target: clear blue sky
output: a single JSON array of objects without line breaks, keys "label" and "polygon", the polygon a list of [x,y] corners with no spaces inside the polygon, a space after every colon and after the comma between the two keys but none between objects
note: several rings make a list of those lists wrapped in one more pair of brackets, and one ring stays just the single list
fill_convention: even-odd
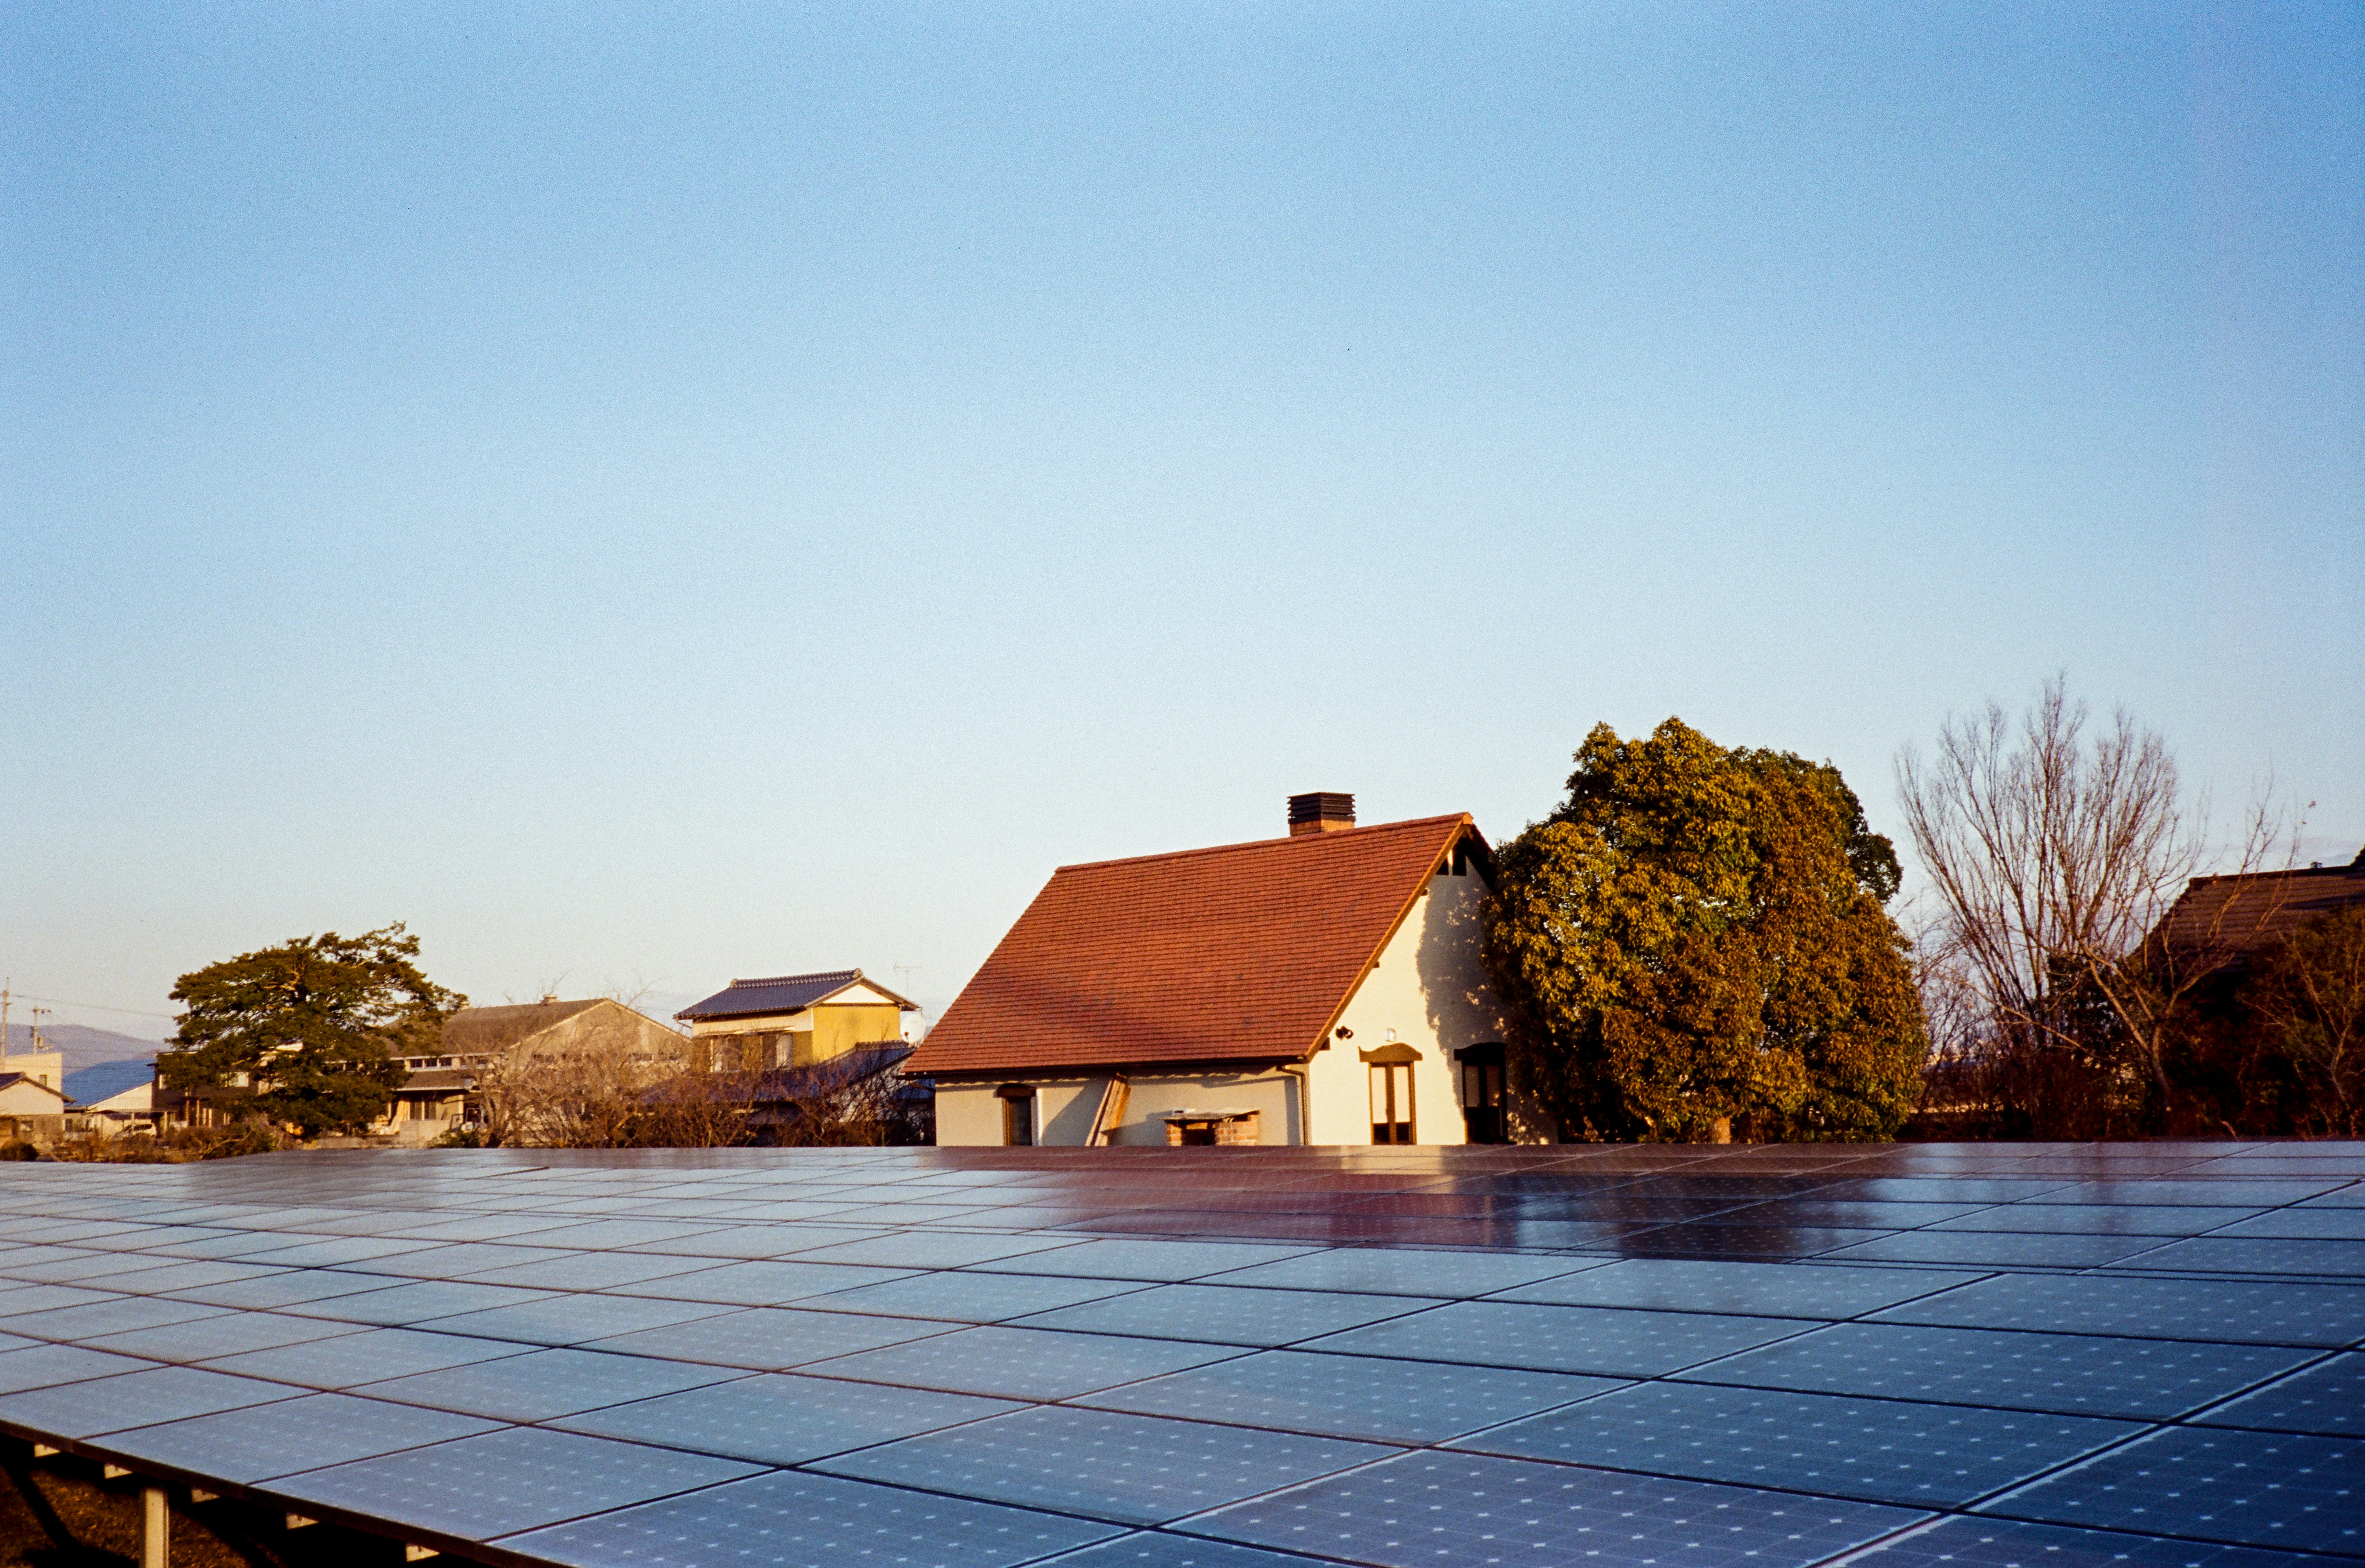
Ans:
[{"label": "clear blue sky", "polygon": [[2309,854],[2346,860],[2365,839],[2365,17],[2355,6],[112,6],[76,0],[0,19],[0,969],[73,1021],[161,1036],[176,973],[294,934],[409,921],[437,977],[485,1001],[644,983],[662,1011],[742,975],[857,964],[941,1009],[1056,864],[1275,834],[1291,790],[1356,790],[1367,821],[1468,809],[1498,837],[1548,811],[1586,729],[1682,717],[1716,738],[1833,758],[1892,831],[1894,751],[1992,694],[2017,702],[2052,671],[2166,730],[2192,777],[2236,801],[2268,767],[2311,812]]}]

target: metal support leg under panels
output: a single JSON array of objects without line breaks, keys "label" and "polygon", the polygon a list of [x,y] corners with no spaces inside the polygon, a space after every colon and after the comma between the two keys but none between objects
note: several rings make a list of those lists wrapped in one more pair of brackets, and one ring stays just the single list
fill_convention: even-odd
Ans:
[{"label": "metal support leg under panels", "polygon": [[151,1485],[143,1489],[143,1519],[141,1568],[169,1568],[170,1523],[171,1519],[168,1495],[163,1488]]}]

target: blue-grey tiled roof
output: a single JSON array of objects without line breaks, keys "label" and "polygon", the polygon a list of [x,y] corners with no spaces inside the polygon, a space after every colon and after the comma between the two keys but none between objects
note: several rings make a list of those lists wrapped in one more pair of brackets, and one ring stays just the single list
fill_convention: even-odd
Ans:
[{"label": "blue-grey tiled roof", "polygon": [[844,970],[734,980],[728,988],[676,1014],[678,1019],[722,1018],[794,1012],[863,977],[859,969]]},{"label": "blue-grey tiled roof", "polygon": [[124,1091],[152,1081],[154,1065],[148,1059],[127,1058],[95,1063],[64,1074],[62,1086],[69,1099],[83,1104],[94,1104]]}]

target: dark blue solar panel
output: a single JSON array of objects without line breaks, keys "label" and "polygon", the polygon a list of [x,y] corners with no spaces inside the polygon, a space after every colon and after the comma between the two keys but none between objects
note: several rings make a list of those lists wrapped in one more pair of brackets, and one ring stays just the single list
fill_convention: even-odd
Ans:
[{"label": "dark blue solar panel", "polygon": [[812,1311],[796,1308],[748,1308],[675,1325],[587,1342],[590,1348],[758,1371],[779,1371],[947,1332],[948,1325],[914,1319]]},{"label": "dark blue solar panel", "polygon": [[1236,1286],[1252,1286],[1448,1298],[1483,1295],[1599,1266],[1603,1260],[1545,1256],[1367,1247],[1333,1249],[1258,1264],[1209,1276],[1209,1282]]},{"label": "dark blue solar panel", "polygon": [[1485,1302],[1459,1303],[1407,1317],[1309,1341],[1305,1348],[1351,1353],[1617,1376],[1657,1376],[1822,1325],[1778,1318]]},{"label": "dark blue solar panel", "polygon": [[433,1532],[472,1540],[484,1540],[744,1477],[758,1468],[736,1462],[552,1430],[515,1428],[421,1448],[283,1478],[271,1488],[276,1495],[374,1518],[398,1515]]},{"label": "dark blue solar panel", "polygon": [[1709,1382],[2104,1417],[2164,1418],[2185,1413],[2259,1383],[2309,1359],[2305,1352],[2272,1347],[2213,1345],[2100,1337],[1841,1323],[1807,1337],[1723,1360],[1682,1375]]},{"label": "dark blue solar panel", "polygon": [[2216,1236],[2227,1238],[2271,1238],[2365,1240],[2365,1209],[2321,1207],[2315,1208],[2283,1208],[2233,1224],[2214,1232]]},{"label": "dark blue solar panel", "polygon": [[102,1446],[129,1462],[149,1462],[241,1484],[493,1429],[498,1423],[444,1410],[424,1409],[325,1392],[258,1406],[115,1431]]},{"label": "dark blue solar panel", "polygon": [[700,1269],[642,1283],[616,1287],[615,1294],[743,1305],[776,1305],[852,1291],[861,1287],[912,1279],[931,1280],[941,1276],[863,1266],[807,1263],[787,1260],[740,1260],[716,1265],[703,1259]]},{"label": "dark blue solar panel", "polygon": [[2141,1257],[2141,1266],[2151,1269],[2248,1274],[2365,1278],[2365,1239],[2225,1238],[2203,1237],[2177,1241]]},{"label": "dark blue solar panel", "polygon": [[2106,1265],[2138,1257],[2164,1244],[2161,1237],[2066,1234],[2022,1234],[1933,1229],[1899,1234],[1840,1249],[1829,1255],[1829,1261],[1854,1263],[1907,1263],[1961,1268],[2046,1268],[2081,1269]]},{"label": "dark blue solar panel", "polygon": [[416,1321],[442,1331],[550,1345],[570,1345],[719,1316],[734,1309],[719,1304],[683,1302],[609,1294],[546,1293],[539,1299],[478,1311],[468,1311]]},{"label": "dark blue solar panel", "polygon": [[233,1355],[204,1363],[214,1370],[322,1389],[338,1389],[527,1353],[531,1348],[514,1342],[397,1328],[373,1328],[333,1338]]},{"label": "dark blue solar panel", "polygon": [[1745,1562],[1774,1568],[1801,1568],[1905,1526],[1920,1517],[1911,1510],[1573,1467],[1435,1451],[1415,1453],[1195,1518],[1191,1532],[1394,1568],[1481,1562],[1510,1568],[1567,1568],[1572,1563]]},{"label": "dark blue solar panel", "polygon": [[801,1305],[822,1310],[861,1312],[973,1323],[992,1323],[1154,1288],[1140,1282],[946,1271],[912,1275],[823,1296],[806,1298]]},{"label": "dark blue solar panel", "polygon": [[1873,1315],[1883,1320],[1957,1327],[2030,1329],[2055,1332],[2330,1347],[2345,1346],[2365,1336],[2365,1291],[2356,1287],[2239,1281],[2010,1275],[1913,1302]]},{"label": "dark blue solar panel", "polygon": [[102,1301],[0,1316],[0,1332],[54,1341],[82,1341],[115,1334],[209,1317],[231,1316],[224,1309],[161,1298],[125,1295]]},{"label": "dark blue solar panel", "polygon": [[1987,1505],[1985,1512],[2048,1522],[2141,1531],[2189,1539],[2365,1555],[2365,1442],[2344,1439],[2194,1428],[2171,1428]]},{"label": "dark blue solar panel", "polygon": [[1058,1559],[1056,1568],[1309,1568],[1336,1559],[1316,1559],[1292,1553],[1287,1555],[1161,1530],[1141,1530]]},{"label": "dark blue solar panel", "polygon": [[325,1338],[357,1331],[354,1325],[263,1312],[216,1313],[170,1324],[96,1336],[88,1342],[94,1347],[160,1361],[188,1362]]},{"label": "dark blue solar panel", "polygon": [[1431,1443],[1626,1386],[1618,1380],[1519,1370],[1280,1350],[1227,1361],[1086,1395],[1077,1401],[1103,1407],[1384,1442]]},{"label": "dark blue solar panel", "polygon": [[250,1406],[301,1395],[305,1390],[260,1380],[183,1366],[163,1367],[0,1395],[0,1422],[47,1435],[80,1439],[115,1430]]},{"label": "dark blue solar panel", "polygon": [[552,1423],[568,1429],[768,1463],[791,1464],[1006,1413],[1020,1407],[1006,1401],[877,1384],[767,1373],[561,1418]]},{"label": "dark blue solar panel", "polygon": [[512,1357],[478,1361],[364,1384],[356,1391],[376,1398],[507,1420],[539,1421],[727,1380],[733,1370],[688,1362],[570,1349],[536,1350]]},{"label": "dark blue solar panel", "polygon": [[1049,1400],[1065,1398],[1242,1354],[1239,1347],[1110,1336],[990,1327],[970,1328],[876,1351],[816,1363],[806,1370],[822,1375],[1019,1399]]},{"label": "dark blue solar panel", "polygon": [[1846,1318],[1917,1297],[1930,1295],[1982,1278],[1977,1274],[1932,1271],[1792,1265],[1766,1263],[1635,1259],[1502,1292],[1496,1300],[1810,1318]]},{"label": "dark blue solar panel", "polygon": [[2192,1418],[2200,1423],[2270,1430],[2316,1433],[2332,1436],[2365,1437],[2365,1354],[2340,1355],[2291,1374],[2257,1392],[2231,1401]]},{"label": "dark blue solar panel", "polygon": [[835,1473],[1137,1524],[1162,1523],[1282,1486],[1383,1458],[1398,1450],[1334,1439],[1255,1430],[1099,1410],[1040,1407],[821,1462],[820,1467]]},{"label": "dark blue solar panel", "polygon": [[2103,1532],[1992,1518],[1957,1517],[1938,1521],[1872,1548],[1852,1562],[1852,1568],[2325,1568],[2326,1558],[2115,1532]]},{"label": "dark blue solar panel", "polygon": [[581,1568],[710,1568],[723,1562],[752,1568],[838,1568],[846,1563],[912,1563],[941,1568],[1009,1568],[1119,1533],[1115,1526],[805,1473],[777,1472],[668,1500],[510,1538],[502,1544],[534,1559]]},{"label": "dark blue solar panel", "polygon": [[1037,1315],[1024,1319],[1022,1326],[1258,1346],[1279,1346],[1404,1315],[1441,1304],[1414,1297],[1281,1290],[1251,1290],[1212,1284],[1165,1285]]},{"label": "dark blue solar panel", "polygon": [[10,1350],[0,1350],[0,1394],[148,1369],[156,1363],[129,1356],[107,1353],[85,1347],[59,1344],[42,1344]]},{"label": "dark blue solar panel", "polygon": [[1180,1282],[1291,1258],[1310,1250],[1302,1247],[1174,1239],[1098,1239],[1060,1247],[1057,1251],[1009,1256],[981,1266],[994,1271],[1072,1275],[1169,1282]]},{"label": "dark blue solar panel", "polygon": [[1959,1506],[2146,1429],[2138,1423],[1906,1402],[1650,1383],[1464,1438],[1455,1446],[1490,1453],[1920,1506]]}]

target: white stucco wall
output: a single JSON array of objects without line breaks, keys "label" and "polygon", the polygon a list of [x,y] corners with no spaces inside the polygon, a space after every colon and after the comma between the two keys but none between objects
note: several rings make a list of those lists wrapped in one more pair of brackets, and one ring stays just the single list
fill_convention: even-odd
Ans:
[{"label": "white stucco wall", "polygon": [[939,1147],[998,1146],[1003,1142],[1003,1105],[992,1091],[997,1086],[938,1082],[935,1097],[936,1137]]},{"label": "white stucco wall", "polygon": [[1368,1145],[1371,1141],[1368,1068],[1358,1053],[1381,1048],[1394,1038],[1419,1053],[1412,1067],[1415,1137],[1420,1144],[1459,1144],[1466,1141],[1454,1049],[1501,1039],[1499,1022],[1479,958],[1479,911],[1487,889],[1474,868],[1463,876],[1434,876],[1375,966],[1353,993],[1339,1021],[1352,1034],[1317,1051],[1310,1067],[1312,1143]]},{"label": "white stucco wall", "polygon": [[[1264,1143],[1297,1142],[1295,1089],[1288,1075],[1267,1070],[1260,1073],[1130,1074],[1127,1100],[1112,1141],[1120,1146],[1162,1146],[1165,1142],[1165,1111],[1260,1111],[1260,1135]],[[937,1083],[936,1136],[938,1146],[1000,1146],[1005,1141],[1002,1103],[996,1092],[1004,1083],[1026,1083],[1036,1091],[1037,1142],[1045,1147],[1077,1147],[1085,1143],[1110,1077],[1103,1073],[1086,1077],[1066,1078],[1018,1075],[987,1083]]]},{"label": "white stucco wall", "polygon": [[1265,1144],[1297,1143],[1295,1084],[1289,1075],[1269,1070],[1261,1072],[1142,1076],[1130,1077],[1128,1098],[1113,1142],[1122,1146],[1162,1146],[1167,1138],[1163,1113],[1176,1111],[1223,1112],[1253,1110],[1260,1113],[1259,1139]]}]

